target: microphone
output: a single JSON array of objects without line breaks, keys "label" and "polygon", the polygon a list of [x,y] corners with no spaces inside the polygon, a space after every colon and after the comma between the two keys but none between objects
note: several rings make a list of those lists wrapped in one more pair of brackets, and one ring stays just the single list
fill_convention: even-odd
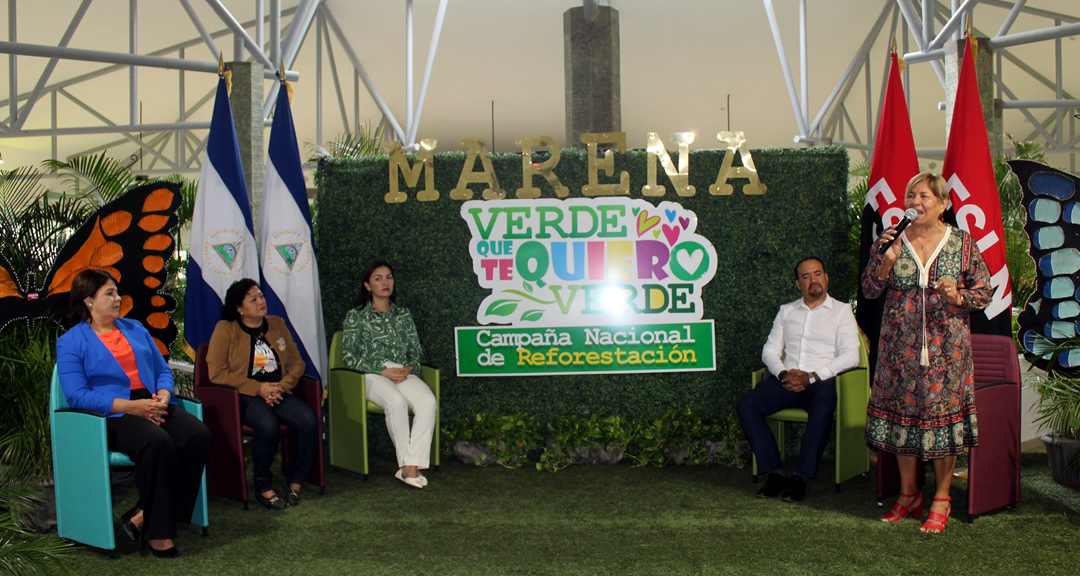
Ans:
[{"label": "microphone", "polygon": [[893,239],[880,246],[879,253],[883,253],[887,251],[911,222],[918,217],[917,210],[910,208],[905,211],[903,219],[895,226],[895,235]]}]

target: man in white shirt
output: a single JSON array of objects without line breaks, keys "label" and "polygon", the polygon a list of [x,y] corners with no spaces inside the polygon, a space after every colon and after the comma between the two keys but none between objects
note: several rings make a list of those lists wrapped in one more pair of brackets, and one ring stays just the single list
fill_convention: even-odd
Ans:
[{"label": "man in white shirt", "polygon": [[[743,428],[756,457],[759,472],[768,474],[768,479],[756,497],[774,497],[783,493],[783,499],[792,503],[805,498],[806,480],[814,477],[819,460],[828,442],[837,399],[835,384],[836,374],[858,365],[859,353],[858,327],[850,306],[828,296],[828,276],[819,257],[802,259],[795,267],[796,285],[803,297],[780,307],[763,350],[762,359],[770,373],[765,380],[740,400],[737,409]],[[785,476],[775,437],[766,422],[767,416],[787,408],[803,408],[809,415],[794,473],[790,480]]]}]

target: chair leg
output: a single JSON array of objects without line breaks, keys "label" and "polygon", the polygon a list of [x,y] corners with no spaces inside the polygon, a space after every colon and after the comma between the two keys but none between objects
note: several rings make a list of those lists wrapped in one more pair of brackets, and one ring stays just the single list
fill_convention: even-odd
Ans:
[{"label": "chair leg", "polygon": [[248,511],[249,510],[248,501],[246,500],[242,502],[244,511]]},{"label": "chair leg", "polygon": [[320,486],[319,489],[319,494],[321,495],[325,495],[326,490],[325,486]]},{"label": "chair leg", "polygon": [[362,482],[364,482],[366,483],[368,479],[368,475],[367,474],[363,474],[362,478]]},{"label": "chair leg", "polygon": [[202,531],[202,537],[207,537],[208,535],[208,527],[204,526],[201,531]]},{"label": "chair leg", "polygon": [[837,492],[841,492],[841,484],[839,483],[835,483],[835,491]]}]

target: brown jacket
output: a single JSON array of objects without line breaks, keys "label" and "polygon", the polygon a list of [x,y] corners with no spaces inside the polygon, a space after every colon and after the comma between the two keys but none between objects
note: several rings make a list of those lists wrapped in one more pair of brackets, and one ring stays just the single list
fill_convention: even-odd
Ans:
[{"label": "brown jacket", "polygon": [[[238,321],[218,321],[210,340],[206,358],[210,381],[215,384],[225,385],[236,388],[241,394],[255,396],[262,384],[248,377],[251,355],[251,337],[241,327]],[[267,342],[274,347],[281,363],[282,375],[280,383],[283,390],[291,392],[304,372],[306,365],[301,356],[283,319],[279,317],[267,315],[266,319],[268,324],[265,336]]]}]

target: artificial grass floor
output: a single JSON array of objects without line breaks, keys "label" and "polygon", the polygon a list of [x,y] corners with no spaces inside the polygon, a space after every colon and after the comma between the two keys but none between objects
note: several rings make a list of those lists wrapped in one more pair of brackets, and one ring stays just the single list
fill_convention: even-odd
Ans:
[{"label": "artificial grass floor", "polygon": [[[847,482],[840,493],[833,491],[830,462],[821,463],[822,476],[811,482],[807,500],[797,505],[754,498],[748,470],[717,466],[636,468],[626,465],[575,465],[556,473],[467,466],[453,460],[429,475],[430,486],[420,491],[394,480],[392,462],[375,460],[367,483],[354,473],[330,469],[325,496],[307,486],[300,506],[278,512],[266,510],[253,501],[248,512],[238,502],[210,497],[210,536],[200,537],[198,528],[182,525],[177,543],[184,555],[177,560],[161,560],[141,551],[120,534],[116,560],[86,549],[74,553],[75,574],[232,575],[379,575],[687,575],[712,574],[1009,575],[1080,574],[1080,491],[1058,486],[1051,481],[1044,454],[1024,456],[1022,501],[1017,507],[966,523],[965,485],[954,484],[954,515],[943,535],[920,534],[915,519],[887,525],[878,521],[873,473]],[[133,486],[115,489],[117,515],[135,500]]]}]

